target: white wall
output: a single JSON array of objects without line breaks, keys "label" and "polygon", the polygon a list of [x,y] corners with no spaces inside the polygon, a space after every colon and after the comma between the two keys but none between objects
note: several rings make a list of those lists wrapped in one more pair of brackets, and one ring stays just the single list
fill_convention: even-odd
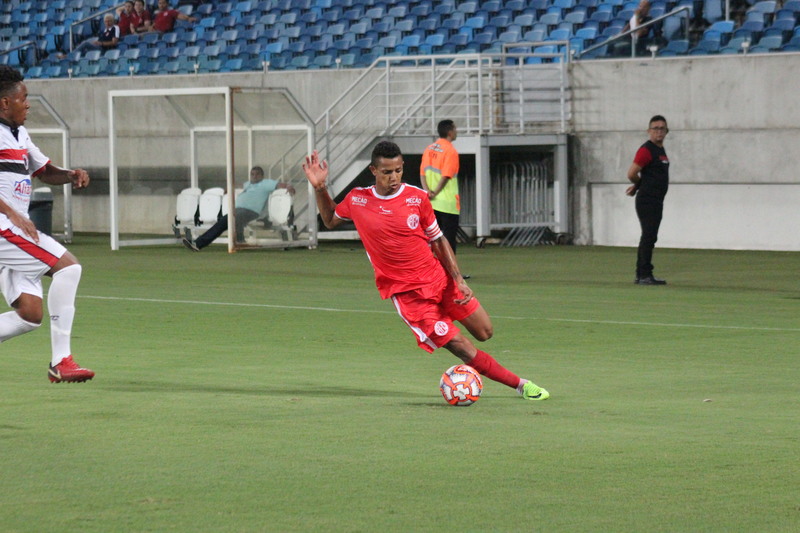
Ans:
[{"label": "white wall", "polygon": [[800,250],[800,149],[800,54],[773,54],[743,57],[729,56],[582,62],[573,65],[575,135],[571,152],[571,172],[573,183],[573,228],[578,244],[636,246],[640,234],[632,198],[625,196],[626,173],[637,148],[645,141],[648,119],[658,113],[668,118],[670,132],[664,144],[670,159],[670,184],[658,246],[697,248]]},{"label": "white wall", "polygon": [[[624,195],[625,173],[638,146],[646,140],[647,120],[654,114],[666,115],[671,130],[665,145],[671,161],[671,184],[658,246],[745,249],[800,250],[800,190],[800,148],[800,54],[773,54],[766,55],[666,58],[655,60],[600,60],[573,63],[571,69],[574,134],[570,146],[572,231],[578,244],[636,246],[639,233],[632,200]],[[72,161],[75,166],[103,167],[108,165],[107,90],[114,89],[197,86],[278,86],[288,88],[311,117],[316,119],[333,99],[344,92],[362,70],[329,70],[211,75],[129,77],[85,80],[32,80],[27,84],[30,94],[43,94],[70,126],[72,139]],[[86,196],[94,207],[84,210],[84,200],[76,199],[75,231],[108,231],[107,199]]]}]

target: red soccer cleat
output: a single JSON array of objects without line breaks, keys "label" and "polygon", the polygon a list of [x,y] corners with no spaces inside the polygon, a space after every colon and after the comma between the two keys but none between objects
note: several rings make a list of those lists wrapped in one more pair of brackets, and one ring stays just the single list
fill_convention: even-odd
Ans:
[{"label": "red soccer cleat", "polygon": [[49,380],[54,383],[67,382],[83,382],[92,379],[95,374],[92,370],[81,368],[73,359],[70,355],[54,366],[49,366],[48,376]]}]

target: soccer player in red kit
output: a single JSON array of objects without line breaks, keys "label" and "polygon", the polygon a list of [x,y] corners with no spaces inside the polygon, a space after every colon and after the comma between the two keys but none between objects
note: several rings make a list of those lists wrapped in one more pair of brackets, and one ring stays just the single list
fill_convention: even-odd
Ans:
[{"label": "soccer player in red kit", "polygon": [[316,151],[306,158],[303,170],[314,189],[319,211],[326,227],[332,229],[347,221],[355,224],[375,273],[376,284],[383,299],[391,298],[398,312],[417,338],[418,345],[429,353],[440,347],[444,347],[486,377],[516,389],[527,400],[544,400],[549,398],[549,393],[544,389],[506,369],[490,355],[476,348],[453,322],[460,322],[477,340],[484,341],[492,337],[493,330],[490,318],[462,277],[452,249],[440,230],[426,191],[402,182],[404,158],[396,143],[382,141],[373,148],[370,169],[376,180],[374,186],[353,188],[338,206],[327,191],[328,166],[326,161],[321,161]]}]

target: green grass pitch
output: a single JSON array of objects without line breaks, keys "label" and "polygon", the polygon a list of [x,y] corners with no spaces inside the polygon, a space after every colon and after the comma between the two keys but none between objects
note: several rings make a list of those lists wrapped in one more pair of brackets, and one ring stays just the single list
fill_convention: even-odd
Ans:
[{"label": "green grass pitch", "polygon": [[632,284],[635,249],[583,247],[459,248],[459,261],[478,297],[493,317],[496,337],[480,346],[514,371],[549,389],[551,400],[527,403],[505,386],[485,381],[482,400],[468,408],[448,407],[438,392],[439,376],[458,360],[443,349],[430,356],[419,349],[390,303],[379,300],[369,264],[359,244],[323,243],[320,249],[228,254],[218,246],[193,255],[180,246],[110,250],[106,238],[79,235],[70,248],[85,265],[72,341],[77,361],[98,373],[90,383],[51,385],[46,379],[50,340],[46,327],[0,345],[0,532],[59,532],[518,531],[523,532],[800,531],[800,254],[655,249],[656,272],[670,281],[667,287],[640,287]]}]

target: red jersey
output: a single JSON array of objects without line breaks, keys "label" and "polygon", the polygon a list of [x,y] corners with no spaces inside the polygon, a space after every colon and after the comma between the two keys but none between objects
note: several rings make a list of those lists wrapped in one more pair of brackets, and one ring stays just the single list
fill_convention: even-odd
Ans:
[{"label": "red jersey", "polygon": [[152,26],[158,31],[163,33],[172,31],[176,20],[180,14],[178,10],[170,8],[157,12]]},{"label": "red jersey", "polygon": [[120,37],[123,37],[131,33],[130,26],[131,24],[130,19],[130,15],[124,11],[119,14],[118,24],[120,32]]},{"label": "red jersey", "polygon": [[129,30],[131,25],[136,33],[144,31],[146,24],[151,21],[151,16],[148,10],[144,10],[140,13],[138,13],[134,10],[129,16]]},{"label": "red jersey", "polygon": [[375,272],[375,281],[381,297],[385,299],[395,294],[419,288],[447,277],[446,271],[430,249],[430,243],[443,235],[437,223],[432,207],[424,190],[407,184],[402,184],[397,192],[390,196],[380,196],[373,186],[362,188],[354,188],[336,208],[335,215],[342,219],[354,222]]}]

